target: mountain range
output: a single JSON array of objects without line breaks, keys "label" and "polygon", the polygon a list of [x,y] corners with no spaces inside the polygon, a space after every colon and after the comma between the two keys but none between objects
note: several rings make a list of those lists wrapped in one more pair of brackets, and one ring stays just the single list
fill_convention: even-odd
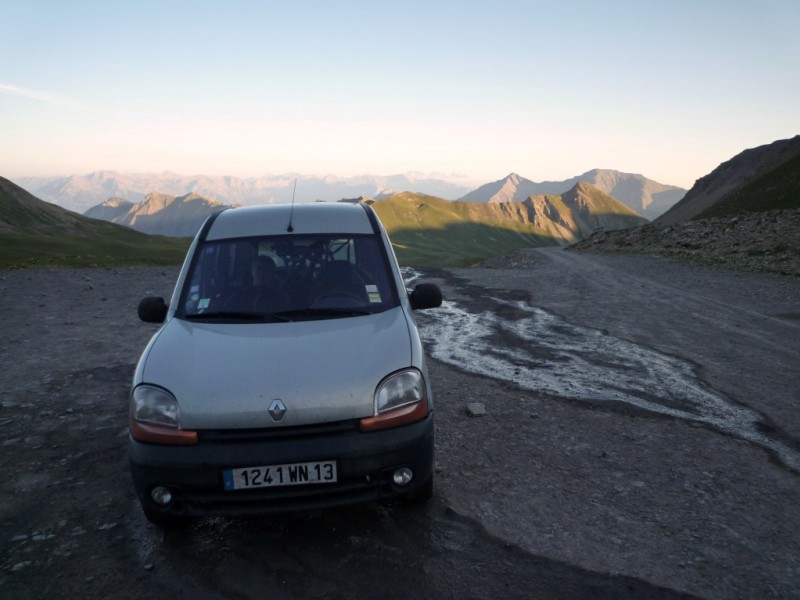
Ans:
[{"label": "mountain range", "polygon": [[[409,244],[417,251],[426,243],[422,238],[426,237],[439,246],[438,259],[446,252],[454,257],[459,253],[455,250],[464,240],[459,239],[472,227],[476,230],[466,237],[474,256],[475,245],[481,236],[476,231],[486,232],[485,251],[492,253],[505,244],[497,240],[512,233],[509,248],[516,248],[523,242],[534,245],[566,245],[589,235],[598,228],[613,229],[636,226],[647,221],[625,205],[585,182],[580,182],[563,194],[532,196],[521,202],[485,202],[453,201],[413,192],[404,192],[381,199],[364,198],[340,200],[344,202],[368,202],[378,212],[399,248],[398,254],[404,255]],[[114,222],[146,233],[188,237],[194,235],[205,218],[217,210],[228,206],[196,193],[178,197],[151,192],[140,204],[113,198],[88,210],[85,216]]]},{"label": "mountain range", "polygon": [[[596,185],[581,180],[561,193],[529,193],[550,182],[537,184],[514,174],[461,196],[464,200],[453,201],[412,191],[351,201],[371,202],[391,234],[399,259],[406,265],[463,266],[525,246],[564,245],[589,236],[583,244],[606,246],[615,244],[623,251],[635,251],[640,246],[650,252],[658,252],[658,243],[666,249],[696,249],[707,239],[727,240],[735,229],[738,236],[729,246],[748,255],[753,252],[785,262],[800,255],[800,239],[793,224],[800,221],[800,135],[741,152],[698,181],[682,200],[651,224],[638,227],[646,220]],[[88,218],[41,200],[10,181],[0,178],[0,266],[178,263],[187,245],[186,239],[147,235],[131,230],[132,226],[178,235],[192,235],[205,215],[225,205],[209,196],[193,193],[171,196],[165,193],[147,193],[140,203],[113,197],[90,211],[102,220]],[[599,171],[589,172],[609,188],[631,186],[649,191],[651,199],[668,190],[649,186],[636,176]],[[700,219],[710,227],[716,223],[720,230],[700,230],[686,219]],[[723,219],[705,219],[717,215],[737,215]],[[770,210],[769,216],[745,216]],[[607,232],[600,236],[590,235],[599,228]],[[103,220],[126,222],[127,228]],[[179,222],[188,223],[180,230]]]},{"label": "mountain range", "polygon": [[[81,213],[94,206],[111,198],[137,202],[153,192],[176,196],[181,196],[192,193],[213,198],[226,204],[233,205],[291,202],[296,189],[296,201],[333,200],[348,197],[368,196],[378,198],[400,191],[421,191],[453,200],[471,189],[436,176],[414,173],[386,176],[365,175],[345,178],[332,176],[312,177],[291,174],[250,178],[199,175],[185,176],[171,172],[155,173],[124,173],[113,171],[99,171],[84,175],[74,175],[63,177],[37,177],[17,178],[16,183],[42,199]],[[455,182],[459,176],[452,176]]]},{"label": "mountain range", "polygon": [[[381,200],[363,199],[374,207],[391,235],[401,264],[410,265],[464,266],[525,246],[564,245],[585,237],[598,228],[630,227],[646,222],[632,210],[588,183],[581,182],[563,194],[535,196],[521,202],[485,203],[449,200],[412,192],[402,192]],[[38,199],[9,181],[0,179],[0,248],[8,264],[86,264],[102,263],[101,253],[112,263],[127,253],[130,262],[165,260],[177,262],[187,243],[185,239],[142,234],[137,229],[164,234],[193,236],[207,215],[226,206],[208,197],[192,194],[181,196],[151,193],[139,204],[113,198],[88,211],[90,216],[83,216]]]},{"label": "mountain range", "polygon": [[560,194],[570,189],[579,182],[587,182],[606,194],[610,195],[649,220],[656,218],[677,202],[686,194],[686,190],[676,186],[661,184],[640,175],[605,169],[595,169],[564,181],[548,181],[537,183],[513,173],[501,180],[486,184],[460,198],[460,200],[482,202],[521,202],[531,196],[551,194]]},{"label": "mountain range", "polygon": [[291,201],[297,181],[296,201],[336,200],[363,196],[380,199],[402,191],[418,192],[451,200],[456,199],[479,202],[522,201],[533,195],[563,194],[580,181],[585,181],[619,200],[648,219],[653,219],[679,200],[686,191],[682,188],[660,184],[643,176],[602,169],[595,169],[566,180],[536,183],[513,173],[501,180],[473,189],[460,184],[457,178],[448,179],[412,173],[388,176],[366,175],[348,178],[332,177],[311,177],[288,175],[244,179],[235,177],[198,175],[188,177],[169,172],[157,174],[138,174],[104,171],[66,177],[34,178],[19,178],[17,183],[38,197],[77,212],[83,212],[111,198],[137,203],[153,192],[179,197],[192,193],[208,197],[229,205],[242,205]]}]

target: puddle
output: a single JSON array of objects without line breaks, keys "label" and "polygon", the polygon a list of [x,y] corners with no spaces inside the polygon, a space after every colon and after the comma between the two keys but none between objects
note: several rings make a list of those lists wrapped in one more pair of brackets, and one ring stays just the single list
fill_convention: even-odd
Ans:
[{"label": "puddle", "polygon": [[687,421],[701,423],[758,445],[775,453],[786,466],[800,473],[800,454],[780,441],[763,433],[764,425],[760,413],[734,403],[715,392],[696,377],[691,363],[609,335],[597,330],[576,326],[551,313],[523,302],[511,302],[491,297],[494,309],[472,314],[453,301],[445,301],[440,308],[427,312],[421,322],[420,333],[434,358],[466,371],[509,382],[529,390],[577,400],[619,402]]}]

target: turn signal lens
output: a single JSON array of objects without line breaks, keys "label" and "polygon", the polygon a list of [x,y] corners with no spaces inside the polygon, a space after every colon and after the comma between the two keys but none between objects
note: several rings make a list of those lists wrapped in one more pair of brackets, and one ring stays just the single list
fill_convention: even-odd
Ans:
[{"label": "turn signal lens", "polygon": [[147,443],[171,445],[192,445],[198,443],[198,436],[196,431],[182,430],[174,428],[141,423],[131,419],[129,425],[131,436],[138,441]]},{"label": "turn signal lens", "polygon": [[359,423],[359,429],[364,432],[368,432],[391,428],[409,424],[419,421],[427,417],[429,411],[427,399],[424,399],[415,404],[409,405],[371,417],[362,419]]}]

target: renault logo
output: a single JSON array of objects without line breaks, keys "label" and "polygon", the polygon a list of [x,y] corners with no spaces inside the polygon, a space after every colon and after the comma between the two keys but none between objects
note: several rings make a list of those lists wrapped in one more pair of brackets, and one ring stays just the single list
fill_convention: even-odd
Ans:
[{"label": "renault logo", "polygon": [[280,399],[274,399],[270,405],[268,411],[271,417],[276,421],[280,421],[283,417],[286,411],[286,407]]}]

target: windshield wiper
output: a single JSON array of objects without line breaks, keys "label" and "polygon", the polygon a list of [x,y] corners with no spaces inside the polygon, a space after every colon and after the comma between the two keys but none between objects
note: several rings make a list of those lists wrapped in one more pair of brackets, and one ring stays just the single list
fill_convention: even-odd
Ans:
[{"label": "windshield wiper", "polygon": [[286,322],[290,320],[278,314],[265,313],[241,311],[212,311],[214,312],[194,313],[183,316],[188,320],[222,320],[226,319],[239,320],[244,320],[258,322]]},{"label": "windshield wiper", "polygon": [[329,317],[334,318],[341,317],[362,316],[372,314],[371,310],[356,308],[305,308],[301,309],[282,311],[273,314],[274,317],[290,320],[294,317]]}]

